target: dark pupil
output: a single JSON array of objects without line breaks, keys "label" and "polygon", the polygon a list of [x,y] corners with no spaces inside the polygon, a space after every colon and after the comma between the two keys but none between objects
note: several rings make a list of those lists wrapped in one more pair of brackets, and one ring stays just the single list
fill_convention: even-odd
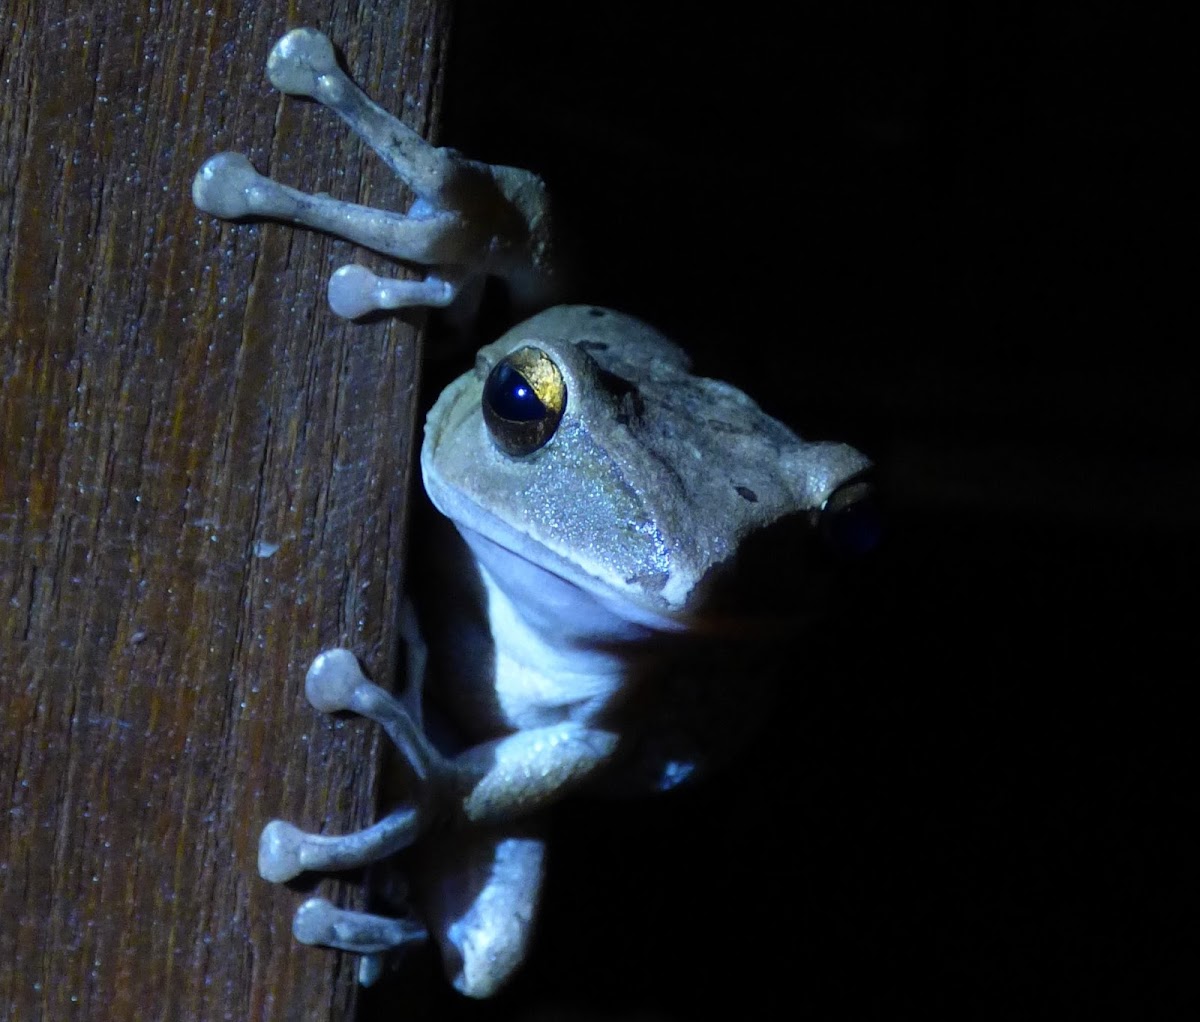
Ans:
[{"label": "dark pupil", "polygon": [[883,528],[882,516],[877,501],[867,497],[836,511],[827,526],[828,536],[840,553],[855,556],[867,553],[877,546],[882,536]]},{"label": "dark pupil", "polygon": [[485,385],[484,398],[498,417],[508,421],[527,422],[541,420],[546,416],[546,410],[542,402],[538,399],[528,381],[516,370],[505,362],[501,362],[490,373]]}]

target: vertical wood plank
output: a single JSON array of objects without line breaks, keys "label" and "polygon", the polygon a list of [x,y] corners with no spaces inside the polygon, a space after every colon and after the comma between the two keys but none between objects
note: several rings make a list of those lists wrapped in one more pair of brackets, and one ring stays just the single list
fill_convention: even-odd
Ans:
[{"label": "vertical wood plank", "polygon": [[[403,203],[402,189],[327,110],[274,93],[263,75],[269,45],[289,27],[312,23],[338,42],[357,81],[422,132],[435,125],[448,18],[445,0],[387,3],[161,4],[146,0],[82,4],[13,2],[0,26],[0,380],[0,707],[0,800],[0,1016],[9,1019],[312,1019],[348,1016],[355,996],[348,958],[295,946],[289,924],[302,895],[257,879],[257,833],[273,815],[332,832],[364,824],[374,812],[378,733],[367,725],[323,718],[303,700],[303,670],[322,646],[345,642],[385,682],[393,674],[416,366],[415,319],[345,327],[325,308],[324,281],[334,266],[362,256],[346,244],[276,225],[230,226],[198,213],[190,202],[190,178],[207,155],[232,148],[287,183],[387,206]],[[354,901],[357,889],[324,881],[335,900]]]}]

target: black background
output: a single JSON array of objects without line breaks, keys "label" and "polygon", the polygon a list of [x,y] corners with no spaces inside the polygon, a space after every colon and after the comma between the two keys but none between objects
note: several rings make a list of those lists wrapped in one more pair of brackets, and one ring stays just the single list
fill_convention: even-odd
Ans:
[{"label": "black background", "polygon": [[701,371],[736,382],[804,435],[850,440],[876,457],[891,506],[890,532],[845,609],[811,636],[767,733],[737,767],[698,790],[629,804],[577,800],[560,808],[539,943],[513,987],[484,1006],[454,998],[418,963],[365,1001],[364,1018],[405,1016],[427,997],[434,1017],[689,1019],[734,1009],[751,1017],[1072,1017],[1121,1009],[1163,1018],[1195,965],[1181,930],[1194,915],[1194,856],[1184,854],[1184,828],[1195,816],[1195,785],[1183,768],[1193,738],[1195,523],[1194,232],[1182,203],[1195,115],[1182,86],[1192,56],[1182,26],[1132,5],[1008,3],[942,4],[729,5],[710,14],[693,5],[459,4],[442,141],[479,158],[543,172],[576,239],[580,299],[640,314],[692,349]]}]

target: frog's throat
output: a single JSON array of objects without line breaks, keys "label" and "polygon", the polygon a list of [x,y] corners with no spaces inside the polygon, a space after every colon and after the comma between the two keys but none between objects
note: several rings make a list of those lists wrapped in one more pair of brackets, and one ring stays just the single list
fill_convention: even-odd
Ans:
[{"label": "frog's throat", "polygon": [[[476,558],[502,588],[508,591],[516,604],[548,619],[559,616],[558,626],[574,628],[582,606],[589,606],[596,622],[627,622],[652,631],[679,632],[690,628],[685,593],[677,605],[649,594],[633,581],[604,578],[594,574],[510,526],[462,494],[426,478],[426,489],[436,508],[453,522]],[[603,632],[607,626],[595,625]]]}]

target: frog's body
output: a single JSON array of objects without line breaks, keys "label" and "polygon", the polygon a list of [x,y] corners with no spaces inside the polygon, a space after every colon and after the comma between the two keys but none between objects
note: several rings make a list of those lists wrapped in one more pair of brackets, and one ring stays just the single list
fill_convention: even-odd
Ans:
[{"label": "frog's body", "polygon": [[[529,319],[480,351],[475,368],[446,388],[429,414],[420,462],[426,489],[435,506],[454,524],[470,556],[451,571],[456,625],[439,629],[430,681],[458,739],[452,746],[426,738],[417,678],[404,704],[365,679],[348,650],[323,652],[310,668],[305,689],[321,710],[350,709],[382,723],[407,763],[409,802],[366,831],[338,838],[310,835],[278,820],[264,829],[259,872],[279,882],[307,870],[360,866],[416,844],[414,887],[423,922],[440,944],[454,985],[474,996],[488,996],[520,965],[535,916],[546,850],[536,828],[539,811],[581,786],[616,786],[620,775],[644,787],[667,788],[695,773],[721,744],[734,745],[752,714],[727,711],[747,699],[746,659],[719,656],[706,617],[736,577],[748,543],[787,521],[806,529],[850,507],[868,461],[845,444],[805,442],[731,386],[692,375],[684,352],[645,324],[613,311],[560,305]],[[435,267],[424,281],[382,281],[357,266],[337,271],[329,289],[334,309],[353,315],[396,305],[470,303],[481,273],[500,273],[528,300],[553,292],[550,217],[541,182],[526,171],[482,165],[431,147],[364,97],[338,69],[328,40],[311,30],[296,30],[277,43],[267,67],[279,88],[311,95],[337,110],[416,190],[418,201],[406,217],[296,193],[255,174],[244,160],[224,153],[202,167],[193,189],[198,206],[223,216],[269,215],[332,230],[392,255]],[[425,937],[422,924],[341,911],[315,898],[298,911],[297,937],[372,955]]]}]

